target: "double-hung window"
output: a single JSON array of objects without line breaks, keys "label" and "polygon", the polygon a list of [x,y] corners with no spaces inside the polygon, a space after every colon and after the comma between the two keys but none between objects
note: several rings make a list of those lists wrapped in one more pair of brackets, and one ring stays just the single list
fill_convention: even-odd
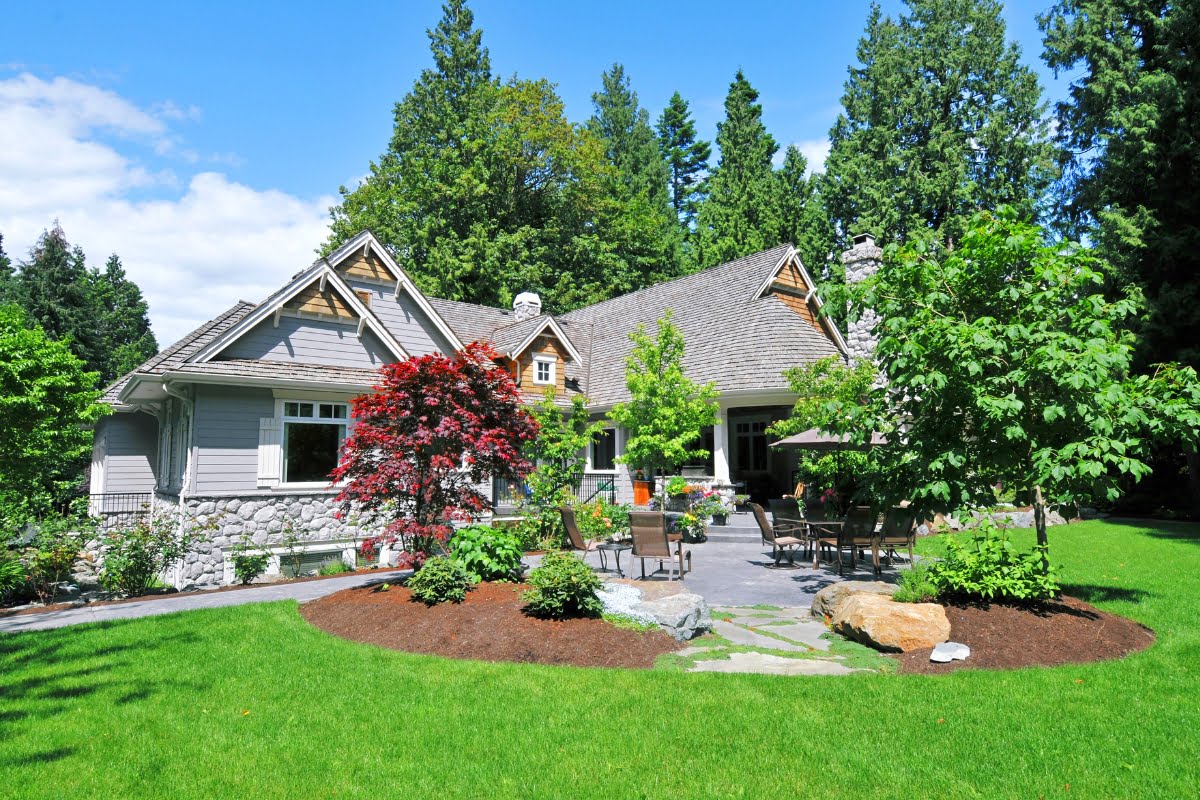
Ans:
[{"label": "double-hung window", "polygon": [[342,445],[346,435],[349,415],[347,403],[323,402],[284,401],[282,427],[283,472],[282,479],[284,483],[327,483],[340,458]]},{"label": "double-hung window", "polygon": [[589,468],[593,471],[614,471],[616,467],[615,457],[617,456],[617,449],[616,430],[612,428],[606,428],[599,431],[590,446],[589,461]]}]

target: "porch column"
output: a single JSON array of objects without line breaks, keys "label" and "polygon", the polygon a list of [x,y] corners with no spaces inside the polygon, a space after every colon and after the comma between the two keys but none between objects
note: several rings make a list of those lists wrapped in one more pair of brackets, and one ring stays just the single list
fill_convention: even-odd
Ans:
[{"label": "porch column", "polygon": [[729,445],[730,439],[728,427],[729,417],[727,408],[721,407],[718,412],[717,423],[714,427],[714,438],[713,455],[714,477],[718,483],[731,483],[731,477],[729,458]]}]

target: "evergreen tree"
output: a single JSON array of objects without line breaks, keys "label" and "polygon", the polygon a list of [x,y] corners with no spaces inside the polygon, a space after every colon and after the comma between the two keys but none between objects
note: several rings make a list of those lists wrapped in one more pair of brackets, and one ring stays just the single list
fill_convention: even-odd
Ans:
[{"label": "evergreen tree", "polygon": [[84,362],[89,373],[99,371],[96,366],[102,358],[102,347],[94,317],[95,311],[84,253],[78,246],[72,247],[61,227],[56,224],[50,231],[44,231],[31,251],[29,260],[21,265],[17,278],[17,294],[29,319],[43,329],[48,337],[55,339],[69,339],[71,351]]},{"label": "evergreen tree", "polygon": [[1045,34],[1045,59],[1056,70],[1082,70],[1070,87],[1069,99],[1057,105],[1057,134],[1066,168],[1059,204],[1071,236],[1087,236],[1117,271],[1116,284],[1136,284],[1144,290],[1150,311],[1139,351],[1143,363],[1176,360],[1200,367],[1200,193],[1200,66],[1195,45],[1200,39],[1200,7],[1193,3],[1146,0],[1062,0],[1038,20]]},{"label": "evergreen tree", "polygon": [[4,250],[3,245],[3,234],[0,234],[0,304],[7,302],[12,302],[16,301],[15,292],[15,273],[10,259]]},{"label": "evergreen tree", "polygon": [[850,68],[842,103],[844,109],[832,129],[824,198],[843,247],[852,234],[865,229],[892,240],[904,240],[916,231],[934,230],[944,239],[955,240],[974,211],[1011,203],[1028,215],[1036,211],[1053,174],[1052,152],[1048,142],[1040,87],[1033,71],[1020,63],[1019,47],[1008,42],[999,0],[907,0],[908,12],[895,20],[883,16],[877,3],[873,4],[857,55],[860,66]]},{"label": "evergreen tree", "polygon": [[790,145],[786,151],[783,164],[775,171],[778,213],[780,224],[778,239],[782,242],[790,242],[795,246],[803,264],[818,277],[831,257],[832,228],[819,195],[819,175],[806,176],[808,161],[796,146]]},{"label": "evergreen tree", "polygon": [[701,267],[706,267],[766,249],[779,243],[779,223],[776,198],[776,182],[772,170],[772,159],[779,148],[761,121],[762,107],[757,101],[759,95],[739,69],[731,85],[725,103],[725,120],[718,124],[717,144],[721,159],[709,178],[709,195],[700,208],[698,223],[698,254]]},{"label": "evergreen tree", "polygon": [[148,306],[137,284],[128,279],[118,256],[114,254],[108,258],[104,271],[92,270],[89,274],[92,301],[95,310],[93,319],[98,329],[100,362],[92,366],[100,371],[100,383],[104,385],[134,369],[156,353],[158,348],[148,317]]},{"label": "evergreen tree", "polygon": [[587,126],[603,143],[607,160],[616,170],[618,180],[615,187],[615,199],[626,207],[626,217],[636,228],[654,230],[647,249],[622,247],[618,252],[638,276],[635,288],[678,275],[680,236],[670,204],[668,167],[662,156],[646,109],[642,108],[622,65],[616,63],[602,75],[602,90],[593,94],[594,113]]},{"label": "evergreen tree", "polygon": [[676,91],[657,121],[659,145],[669,171],[669,193],[672,206],[685,231],[690,232],[695,224],[698,206],[704,195],[704,180],[712,147],[708,142],[697,139],[695,125],[688,104]]}]

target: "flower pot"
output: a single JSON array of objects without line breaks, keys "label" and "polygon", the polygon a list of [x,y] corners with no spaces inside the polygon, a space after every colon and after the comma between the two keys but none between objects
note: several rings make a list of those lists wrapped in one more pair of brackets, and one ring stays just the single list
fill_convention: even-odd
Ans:
[{"label": "flower pot", "polygon": [[727,514],[713,514],[711,524],[718,526],[725,526],[727,523]]},{"label": "flower pot", "polygon": [[653,481],[637,480],[633,480],[634,502],[635,506],[643,507],[649,505],[651,496],[653,492]]}]

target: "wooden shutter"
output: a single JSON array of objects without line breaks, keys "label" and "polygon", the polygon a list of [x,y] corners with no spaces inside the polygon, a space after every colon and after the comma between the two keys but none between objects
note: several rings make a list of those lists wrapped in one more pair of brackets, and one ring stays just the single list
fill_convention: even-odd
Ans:
[{"label": "wooden shutter", "polygon": [[259,487],[272,487],[280,483],[282,476],[282,421],[274,417],[260,418],[259,429],[258,462],[257,482]]}]

